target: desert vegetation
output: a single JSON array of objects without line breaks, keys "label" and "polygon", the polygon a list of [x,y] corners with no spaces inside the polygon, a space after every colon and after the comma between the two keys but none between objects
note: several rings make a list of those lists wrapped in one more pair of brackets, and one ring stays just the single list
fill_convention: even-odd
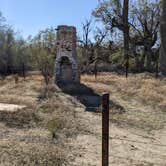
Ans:
[{"label": "desert vegetation", "polygon": [[[100,159],[94,161],[92,157],[97,156],[100,158],[101,130],[101,119],[100,108],[98,113],[84,112],[85,106],[79,102],[78,98],[73,97],[76,95],[80,96],[84,94],[91,95],[89,91],[74,91],[74,96],[63,93],[61,89],[54,85],[44,86],[44,78],[39,74],[27,76],[25,81],[21,76],[15,84],[14,76],[10,76],[5,79],[0,81],[1,86],[0,89],[1,94],[0,98],[3,103],[8,103],[22,105],[27,107],[13,112],[5,110],[0,112],[0,127],[1,133],[0,142],[1,164],[6,165],[10,164],[15,165],[88,165],[100,165]],[[166,116],[165,112],[166,108],[165,98],[166,92],[165,83],[166,79],[156,80],[152,74],[145,73],[143,74],[129,74],[128,79],[121,75],[114,73],[100,73],[96,80],[95,76],[89,75],[82,75],[81,81],[89,88],[99,95],[105,92],[110,92],[110,135],[111,149],[110,162],[115,165],[122,162],[125,165],[164,165],[165,159],[165,130]],[[129,156],[124,155],[123,148],[129,147],[128,152]],[[118,140],[121,152],[117,153],[116,145]],[[133,154],[137,152],[143,155],[133,156]],[[161,146],[161,152],[155,149]],[[69,86],[69,92],[73,92]],[[150,155],[154,155],[152,160]],[[147,149],[141,148],[139,147],[146,147]],[[148,154],[145,158],[142,156]],[[126,143],[122,144],[124,140]],[[91,156],[89,153],[91,150]],[[113,154],[114,158],[111,157]]]},{"label": "desert vegetation", "polygon": [[90,19],[82,20],[82,30],[77,33],[76,46],[76,50],[79,66],[79,71],[81,78],[80,83],[75,83],[55,85],[55,59],[57,56],[57,48],[56,31],[55,27],[49,27],[39,31],[36,35],[27,37],[26,39],[9,24],[7,19],[0,11],[0,165],[5,166],[21,166],[25,165],[36,166],[101,166],[102,113],[101,102],[102,94],[106,92],[110,94],[109,105],[109,123],[110,133],[109,137],[110,147],[109,164],[112,166],[165,166],[166,162],[166,64],[165,32],[166,22],[165,8],[166,4],[165,1],[155,0],[100,0],[91,11]]},{"label": "desert vegetation", "polygon": [[71,139],[77,135],[77,128],[79,128],[77,121],[75,117],[75,110],[74,106],[66,104],[63,105],[58,96],[63,97],[63,95],[60,95],[61,90],[54,86],[50,86],[46,88],[43,88],[43,82],[42,76],[32,76],[26,78],[26,81],[19,77],[19,80],[17,84],[15,84],[14,77],[10,76],[5,80],[1,81],[1,102],[5,103],[9,103],[23,105],[27,107],[10,113],[10,108],[7,110],[1,110],[0,112],[1,128],[0,126],[1,134],[0,149],[1,156],[0,163],[3,165],[9,165],[7,164],[16,165],[68,165],[67,157],[69,152],[66,147],[66,140]]},{"label": "desert vegetation", "polygon": [[[162,22],[161,27],[161,35],[162,37],[165,16],[161,17],[162,9],[161,1],[157,0],[153,1],[138,1],[135,5],[134,1],[125,0],[123,1],[103,1],[99,2],[96,8],[92,12],[92,19],[85,20],[82,24],[82,33],[77,36],[77,53],[79,60],[81,71],[83,73],[93,73],[97,76],[98,71],[115,71],[125,73],[127,78],[128,72],[132,72],[137,73],[146,71],[156,73],[156,78],[160,72],[165,73],[164,71],[165,61],[164,46],[161,47],[160,36],[160,22]],[[12,26],[8,25],[7,21],[4,16],[0,13],[0,30],[1,40],[0,69],[1,75],[5,76],[9,74],[15,73],[26,77],[26,71],[40,70],[45,79],[45,81],[48,85],[50,78],[53,74],[54,60],[56,56],[56,32],[54,28],[47,28],[38,32],[34,37],[30,36],[26,40],[18,33],[14,31]],[[93,26],[94,22],[102,24],[104,26]],[[160,48],[163,48],[161,52],[161,57],[160,54]]]}]

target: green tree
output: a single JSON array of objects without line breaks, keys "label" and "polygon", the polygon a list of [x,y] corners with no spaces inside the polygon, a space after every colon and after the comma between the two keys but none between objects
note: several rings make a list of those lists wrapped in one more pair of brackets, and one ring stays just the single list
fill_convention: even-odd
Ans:
[{"label": "green tree", "polygon": [[13,72],[13,68],[14,52],[14,43],[15,45],[14,31],[9,27],[5,27],[4,29],[4,27],[0,29],[0,58],[1,60],[0,65],[0,69],[2,73],[6,75],[7,74],[11,74]]},{"label": "green tree", "polygon": [[30,68],[30,54],[28,50],[28,44],[22,39],[20,39],[16,41],[15,44],[15,48],[16,52],[15,50],[16,53],[14,59],[15,57],[14,62],[14,67],[17,73],[21,74],[24,78],[25,80],[27,70]]},{"label": "green tree", "polygon": [[52,76],[54,72],[54,61],[56,54],[55,56],[56,43],[55,45],[56,41],[55,33],[53,29],[47,29],[43,31],[40,31],[32,40],[30,44],[31,56],[32,61],[36,67],[36,69],[40,70],[44,78],[46,84],[49,84],[50,79]]}]

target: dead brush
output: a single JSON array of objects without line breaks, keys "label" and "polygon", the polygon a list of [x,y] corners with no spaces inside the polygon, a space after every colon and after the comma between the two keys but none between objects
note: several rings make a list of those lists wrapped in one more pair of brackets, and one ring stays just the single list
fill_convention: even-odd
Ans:
[{"label": "dead brush", "polygon": [[49,84],[49,85],[44,86],[42,90],[41,88],[41,93],[39,94],[38,98],[39,102],[41,100],[52,98],[56,93],[62,92],[61,91],[57,86],[53,84]]},{"label": "dead brush", "polygon": [[110,100],[109,105],[110,103],[110,112],[111,116],[113,114],[122,114],[126,112],[126,108],[120,104],[116,102],[118,101]]},{"label": "dead brush", "polygon": [[17,165],[21,166],[25,165],[34,166],[68,166],[69,164],[67,160],[67,154],[65,150],[67,149],[61,145],[50,144],[34,143],[27,143],[29,142],[23,143],[22,141],[18,142],[14,141],[15,142],[11,141],[10,144],[3,144],[3,146],[1,146],[1,151],[0,164],[5,166],[6,165]]},{"label": "dead brush", "polygon": [[19,80],[19,76],[17,74],[13,76],[15,83],[16,84],[17,84]]},{"label": "dead brush", "polygon": [[38,108],[39,111],[42,117],[43,121],[41,125],[47,128],[50,132],[52,139],[57,139],[60,137],[64,137],[61,139],[65,139],[65,137],[71,137],[77,134],[78,123],[76,118],[75,115],[74,107],[65,105],[58,99],[53,97],[53,98],[43,101]]},{"label": "dead brush", "polygon": [[17,111],[13,112],[0,111],[0,121],[5,123],[7,126],[12,127],[21,128],[25,128],[29,127],[36,126],[39,121],[41,120],[37,114],[33,109],[27,108],[23,108],[25,109],[21,109]]},{"label": "dead brush", "polygon": [[[124,76],[118,75],[114,73],[103,73],[98,76],[97,83],[96,80],[90,75],[84,75],[81,77],[83,82],[87,82],[85,83],[88,84],[92,85],[92,88],[95,85],[96,92],[97,91],[101,93],[104,91],[110,91],[111,94],[114,90],[117,94],[118,92],[119,97],[124,99],[126,100],[130,100],[134,99],[138,101],[136,102],[141,102],[142,105],[148,105],[155,109],[155,110],[162,111],[166,110],[166,102],[165,104],[166,98],[165,99],[166,93],[166,79],[164,79],[158,80],[154,78],[154,76],[148,73],[136,74],[130,74],[127,80]],[[96,83],[96,84],[92,84],[92,83]],[[98,83],[102,83],[102,85],[100,84]]]}]

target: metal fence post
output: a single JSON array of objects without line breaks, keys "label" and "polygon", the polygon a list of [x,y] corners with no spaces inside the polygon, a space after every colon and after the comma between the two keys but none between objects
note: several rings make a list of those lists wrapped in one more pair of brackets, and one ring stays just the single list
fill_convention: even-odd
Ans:
[{"label": "metal fence post", "polygon": [[103,94],[102,99],[102,166],[109,166],[109,94],[107,93],[105,94]]}]

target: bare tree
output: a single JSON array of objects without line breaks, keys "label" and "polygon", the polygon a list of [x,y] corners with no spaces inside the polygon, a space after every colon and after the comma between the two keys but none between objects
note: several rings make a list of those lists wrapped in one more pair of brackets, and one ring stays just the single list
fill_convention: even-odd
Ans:
[{"label": "bare tree", "polygon": [[160,13],[160,4],[158,0],[152,1],[154,2],[149,3],[146,1],[138,1],[136,5],[132,7],[132,18],[130,22],[130,27],[131,25],[130,32],[130,39],[131,45],[136,47],[138,46],[142,46],[143,48],[143,53],[140,64],[141,65],[140,68],[143,68],[145,65],[146,70],[151,71],[152,67],[152,56],[153,52],[152,49],[153,47],[159,39],[159,35]]},{"label": "bare tree", "polygon": [[91,56],[95,58],[90,62],[93,63],[94,63],[94,70],[95,78],[97,78],[98,69],[97,68],[97,64],[100,62],[104,62],[108,60],[106,59],[105,58],[102,48],[102,43],[105,38],[107,34],[107,31],[99,29],[98,27],[97,30],[97,31],[94,37],[95,43],[94,41],[93,48],[95,51],[93,51],[94,55],[93,56]]},{"label": "bare tree", "polygon": [[122,32],[123,33],[124,43],[124,56],[126,72],[126,77],[128,76],[129,60],[129,38],[130,40],[129,33],[129,24],[128,20],[129,0],[123,0],[123,4],[120,0],[116,0],[114,1],[108,1],[100,2],[98,8],[95,9],[92,13],[96,18],[101,20],[106,26],[106,28],[109,28],[111,32],[112,30],[112,28],[116,28]]},{"label": "bare tree", "polygon": [[91,18],[90,20],[85,20],[85,21],[82,25],[82,30],[83,32],[82,39],[79,40],[79,41],[81,48],[82,55],[83,59],[83,65],[82,72],[87,72],[88,67],[91,62],[90,63],[92,56],[91,58],[93,50],[92,49],[92,45],[93,45],[90,39],[90,34],[92,30],[91,26],[92,22]]},{"label": "bare tree", "polygon": [[128,76],[129,60],[129,39],[130,41],[129,33],[129,29],[128,16],[129,4],[129,0],[124,0],[123,5],[123,24],[124,28],[123,28],[124,44],[124,55],[125,61],[126,75],[126,79]]}]

